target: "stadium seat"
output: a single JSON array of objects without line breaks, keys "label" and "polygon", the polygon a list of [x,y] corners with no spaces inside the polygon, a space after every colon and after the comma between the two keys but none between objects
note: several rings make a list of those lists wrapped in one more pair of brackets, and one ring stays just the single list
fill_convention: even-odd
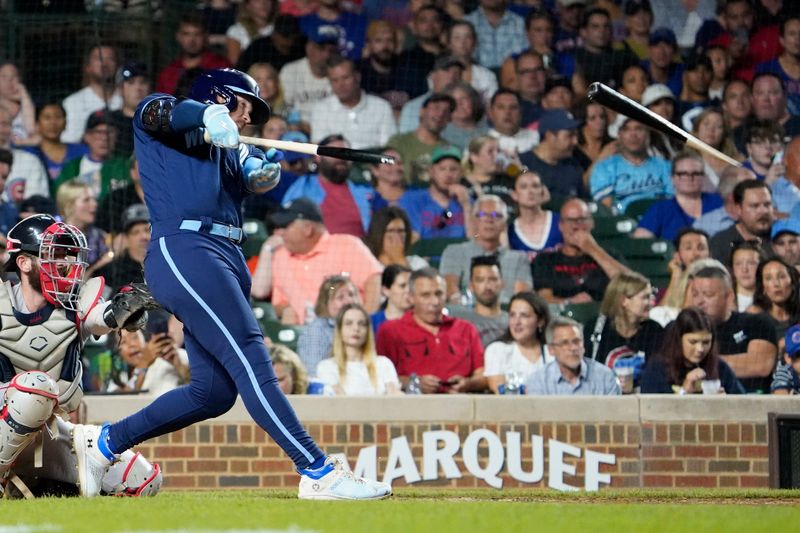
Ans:
[{"label": "stadium seat", "polygon": [[242,226],[247,238],[242,246],[243,253],[246,259],[258,255],[260,252],[261,247],[268,236],[265,224],[261,220],[255,219],[246,219]]},{"label": "stadium seat", "polygon": [[637,225],[637,221],[629,216],[621,215],[617,216],[595,218],[595,226],[592,233],[597,241],[605,241],[615,239],[626,238],[634,231]]},{"label": "stadium seat", "polygon": [[569,317],[578,322],[585,325],[598,315],[600,306],[599,303],[593,302],[587,303],[579,303],[562,305],[560,313],[563,316]]},{"label": "stadium seat", "polygon": [[664,288],[669,284],[670,278],[670,274],[668,266],[668,261],[658,258],[626,258],[625,262],[629,268],[641,274],[650,280],[653,287],[660,288]]},{"label": "stadium seat", "polygon": [[639,220],[649,208],[651,205],[663,199],[659,197],[660,198],[653,198],[636,200],[632,202],[625,208],[624,213],[625,215]]},{"label": "stadium seat", "polygon": [[658,259],[667,262],[671,259],[674,252],[674,247],[672,243],[663,239],[647,238],[635,239],[631,238],[624,241],[624,243],[618,250],[625,259]]},{"label": "stadium seat", "polygon": [[552,211],[558,213],[565,202],[567,197],[559,195],[551,195],[551,199],[546,203],[542,207],[543,209]]},{"label": "stadium seat", "polygon": [[601,202],[596,202],[592,201],[587,203],[590,211],[595,219],[602,218],[606,218],[613,217],[614,215],[611,209]]},{"label": "stadium seat", "polygon": [[255,318],[260,322],[268,320],[273,321],[278,321],[278,316],[272,304],[268,302],[258,301],[254,301],[251,305]]},{"label": "stadium seat", "polygon": [[437,267],[441,259],[442,253],[447,246],[451,244],[455,244],[464,242],[468,239],[458,238],[434,238],[430,239],[422,239],[413,244],[408,252],[409,255],[417,255],[422,257],[428,261],[432,266]]},{"label": "stadium seat", "polygon": [[278,343],[288,347],[293,351],[297,351],[297,342],[304,326],[287,325],[283,324],[276,320],[261,320],[260,322],[264,335],[270,338],[274,343]]}]

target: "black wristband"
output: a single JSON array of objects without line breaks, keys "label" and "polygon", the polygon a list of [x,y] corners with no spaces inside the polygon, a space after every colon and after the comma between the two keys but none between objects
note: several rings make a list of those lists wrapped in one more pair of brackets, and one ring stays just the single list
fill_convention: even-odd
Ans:
[{"label": "black wristband", "polygon": [[119,326],[113,312],[112,305],[108,305],[104,311],[103,315],[103,319],[105,323],[109,328],[118,330]]}]

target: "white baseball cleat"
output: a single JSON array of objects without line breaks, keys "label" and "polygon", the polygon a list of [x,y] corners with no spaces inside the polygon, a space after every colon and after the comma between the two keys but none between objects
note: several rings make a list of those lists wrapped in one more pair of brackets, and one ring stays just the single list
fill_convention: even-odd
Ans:
[{"label": "white baseball cleat", "polygon": [[300,470],[301,476],[298,495],[298,499],[323,500],[374,500],[386,498],[392,495],[392,490],[389,484],[356,476],[336,458],[328,457],[324,466],[316,470]]},{"label": "white baseball cleat", "polygon": [[73,428],[73,449],[76,455],[77,461],[79,487],[80,495],[84,497],[91,497],[96,496],[100,493],[102,486],[102,478],[113,461],[107,458],[97,447],[102,433],[105,438],[104,427],[77,424]]}]

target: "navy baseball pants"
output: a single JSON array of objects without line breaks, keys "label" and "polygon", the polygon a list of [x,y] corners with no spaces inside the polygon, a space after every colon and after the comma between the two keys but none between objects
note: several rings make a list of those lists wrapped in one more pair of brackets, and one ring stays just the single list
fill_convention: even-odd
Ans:
[{"label": "navy baseball pants", "polygon": [[227,239],[202,233],[185,231],[155,239],[150,244],[145,262],[145,278],[155,298],[184,324],[185,344],[190,360],[191,380],[189,384],[164,394],[140,411],[112,425],[109,432],[112,452],[119,453],[143,441],[225,413],[234,405],[238,392],[251,416],[283,449],[300,470],[325,456],[301,425],[287,399],[279,388],[261,331],[249,304],[250,276],[240,248]]}]

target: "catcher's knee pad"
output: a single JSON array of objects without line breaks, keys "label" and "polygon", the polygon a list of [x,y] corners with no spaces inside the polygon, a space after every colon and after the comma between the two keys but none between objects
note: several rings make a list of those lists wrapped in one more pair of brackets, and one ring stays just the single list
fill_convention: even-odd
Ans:
[{"label": "catcher's knee pad", "polygon": [[58,385],[47,373],[40,371],[30,371],[15,375],[7,387],[0,416],[0,471],[6,470],[21,452],[35,437],[38,432],[51,416],[58,403]]},{"label": "catcher's knee pad", "polygon": [[139,453],[128,450],[121,454],[120,459],[108,468],[102,479],[102,492],[107,495],[135,497],[140,496],[155,496],[160,489],[163,481],[162,473],[158,464],[152,464]]}]

